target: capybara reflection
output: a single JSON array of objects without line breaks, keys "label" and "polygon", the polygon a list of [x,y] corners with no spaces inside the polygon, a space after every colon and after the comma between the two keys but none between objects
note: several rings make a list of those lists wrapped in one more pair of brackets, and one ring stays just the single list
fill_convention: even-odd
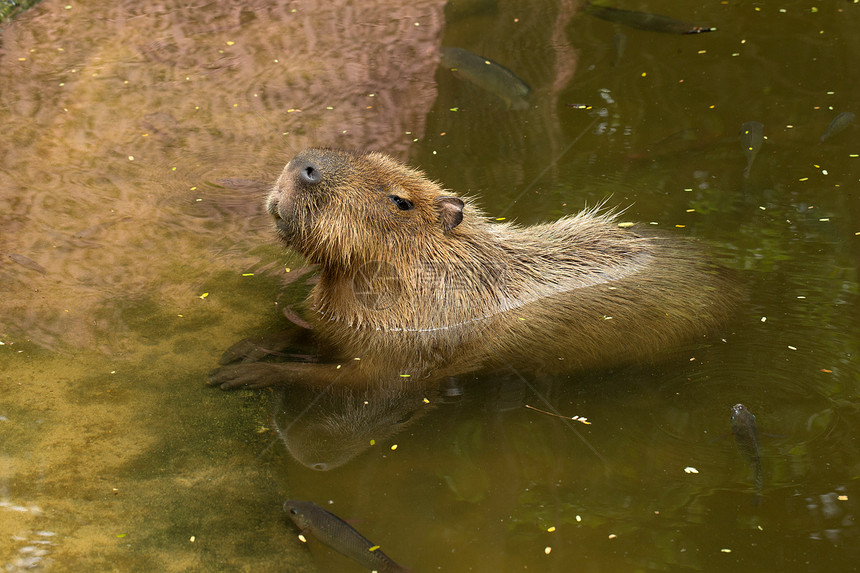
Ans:
[{"label": "capybara reflection", "polygon": [[468,198],[460,198],[416,171],[381,153],[359,153],[317,148],[302,151],[285,168],[266,202],[280,239],[319,267],[319,280],[310,294],[308,313],[314,337],[330,350],[320,363],[261,364],[258,369],[222,368],[209,381],[224,388],[268,385],[277,380],[306,384],[357,383],[432,379],[495,368],[573,370],[647,359],[661,350],[706,336],[728,317],[739,290],[695,242],[618,226],[615,215],[590,210],[549,223],[529,226],[493,222]]}]

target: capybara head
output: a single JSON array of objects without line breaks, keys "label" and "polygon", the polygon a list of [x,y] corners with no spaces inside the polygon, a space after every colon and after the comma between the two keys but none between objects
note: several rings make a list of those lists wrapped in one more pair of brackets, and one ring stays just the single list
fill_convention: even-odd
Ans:
[{"label": "capybara head", "polygon": [[437,184],[424,177],[422,173],[405,166],[382,154],[372,152],[364,154],[330,149],[312,148],[300,153],[287,164],[268,198],[267,210],[274,217],[279,237],[289,246],[304,254],[311,262],[322,264],[353,265],[369,261],[412,260],[423,249],[432,249],[432,245],[456,232],[463,221],[465,204],[463,200],[446,192]]}]

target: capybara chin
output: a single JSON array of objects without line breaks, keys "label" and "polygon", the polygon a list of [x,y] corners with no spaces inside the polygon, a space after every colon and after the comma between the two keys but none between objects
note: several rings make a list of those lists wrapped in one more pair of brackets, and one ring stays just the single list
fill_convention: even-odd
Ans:
[{"label": "capybara chin", "polygon": [[[492,222],[470,199],[459,197],[416,171],[381,153],[358,153],[315,148],[302,151],[286,166],[266,202],[282,241],[319,266],[319,280],[309,298],[309,314],[316,334],[343,358],[362,358],[354,377],[419,376],[433,378],[500,366],[574,369],[648,358],[660,350],[705,336],[727,318],[739,290],[694,242],[618,226],[614,215],[590,210],[549,223],[530,226]],[[305,365],[300,378],[307,378],[311,370],[325,365]]]}]

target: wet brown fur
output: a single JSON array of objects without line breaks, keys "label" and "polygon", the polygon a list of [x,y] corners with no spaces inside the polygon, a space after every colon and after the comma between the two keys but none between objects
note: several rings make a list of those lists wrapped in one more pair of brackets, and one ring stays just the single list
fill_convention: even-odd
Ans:
[{"label": "wet brown fur", "polygon": [[[727,318],[737,291],[732,282],[706,259],[696,243],[618,227],[615,215],[590,210],[549,223],[530,226],[492,222],[468,197],[461,200],[418,172],[380,153],[353,153],[328,149],[307,149],[287,165],[267,200],[267,209],[275,219],[280,239],[319,266],[320,279],[310,295],[310,318],[318,334],[346,358],[359,357],[358,377],[409,375],[433,378],[496,366],[574,369],[648,358],[660,350],[706,335]],[[413,210],[400,210],[391,195],[411,201]],[[305,176],[309,167],[320,180],[311,184]]]}]

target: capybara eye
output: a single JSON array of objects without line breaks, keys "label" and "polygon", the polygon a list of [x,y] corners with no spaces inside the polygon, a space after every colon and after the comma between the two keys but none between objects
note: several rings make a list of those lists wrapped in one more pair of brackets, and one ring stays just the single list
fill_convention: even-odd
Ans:
[{"label": "capybara eye", "polygon": [[396,195],[390,195],[389,197],[399,209],[404,211],[413,209],[414,207],[412,202]]}]

